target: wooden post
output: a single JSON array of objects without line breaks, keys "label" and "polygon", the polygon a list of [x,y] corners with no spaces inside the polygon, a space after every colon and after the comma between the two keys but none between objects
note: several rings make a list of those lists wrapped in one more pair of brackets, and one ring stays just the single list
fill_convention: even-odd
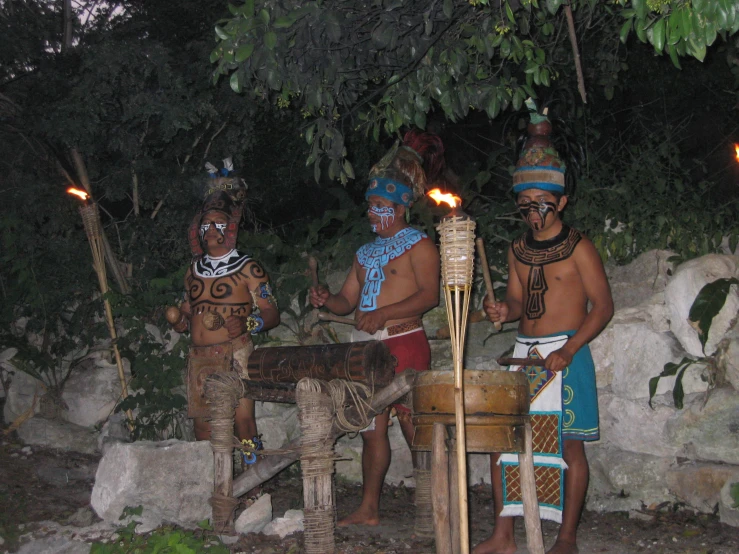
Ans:
[{"label": "wooden post", "polygon": [[527,546],[531,554],[545,554],[539,512],[533,461],[532,428],[529,418],[525,425],[525,441],[524,452],[520,452],[518,456],[521,482],[524,517],[527,539]]},{"label": "wooden post", "polygon": [[415,495],[415,513],[414,532],[417,537],[430,538],[434,536],[433,512],[432,503],[432,479],[431,452],[427,451],[418,451],[411,454],[414,459]]},{"label": "wooden post", "polygon": [[431,470],[431,483],[432,503],[436,550],[436,554],[452,554],[449,503],[449,457],[446,450],[446,426],[441,423],[434,423],[433,428]]},{"label": "wooden post", "polygon": [[[477,250],[481,261],[482,271],[487,291],[487,295],[493,303],[495,299],[494,289],[487,260],[484,244],[482,238],[477,238],[476,241]],[[501,321],[497,321],[493,323],[496,331],[500,331],[502,327]]]},{"label": "wooden post", "polygon": [[459,486],[458,477],[459,473],[457,467],[458,459],[456,455],[457,444],[455,438],[451,438],[449,442],[448,454],[449,463],[450,517],[452,549],[453,554],[460,554],[461,549],[460,532],[460,521],[458,496]]}]

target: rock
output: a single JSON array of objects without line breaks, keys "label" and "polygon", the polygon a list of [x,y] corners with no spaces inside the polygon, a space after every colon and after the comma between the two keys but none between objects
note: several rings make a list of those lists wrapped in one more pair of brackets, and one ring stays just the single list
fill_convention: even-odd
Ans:
[{"label": "rock", "polygon": [[694,402],[678,413],[676,417],[666,423],[666,439],[673,445],[686,445],[680,455],[690,458],[739,465],[739,392],[729,388],[713,389],[704,407],[702,401]]},{"label": "rock", "polygon": [[98,437],[98,450],[104,454],[108,446],[113,443],[130,441],[130,433],[127,426],[127,416],[122,412],[112,413],[104,424]]},{"label": "rock", "polygon": [[[645,323],[615,324],[612,331],[613,352],[618,353],[613,362],[612,391],[621,398],[633,400],[649,398],[649,380],[661,373],[665,364],[669,362],[678,363],[684,356],[679,344],[670,334],[653,332]],[[700,378],[704,366],[693,365],[683,374],[682,382],[685,394],[707,391],[708,383]],[[666,377],[659,380],[656,395],[664,394],[673,390],[676,377]]]},{"label": "rock", "polygon": [[35,472],[41,480],[50,485],[57,487],[63,487],[72,482],[79,481],[91,481],[94,479],[97,467],[95,464],[87,465],[81,465],[77,467],[68,468],[59,466],[55,464],[47,462],[42,462],[41,464],[34,467]]},{"label": "rock", "polygon": [[240,534],[259,533],[272,519],[272,509],[271,496],[268,494],[264,494],[256,500],[256,502],[249,507],[239,516],[235,522],[235,531]]},{"label": "rock", "polygon": [[11,367],[13,372],[11,383],[5,402],[3,413],[4,420],[6,424],[10,424],[30,409],[35,397],[35,407],[33,411],[34,415],[39,412],[39,400],[45,391],[45,386],[41,382],[22,371],[16,369],[10,362],[6,362],[3,367]]},{"label": "rock", "polygon": [[97,432],[62,420],[51,420],[35,417],[24,422],[17,431],[20,439],[26,444],[42,446],[59,450],[92,454],[97,453]]},{"label": "rock", "polygon": [[17,554],[89,554],[92,545],[65,537],[49,537],[47,538],[32,540],[24,544],[17,550]]},{"label": "rock", "polygon": [[117,522],[126,507],[143,506],[143,514],[134,518],[142,523],[136,528],[137,532],[144,533],[165,523],[173,523],[186,528],[196,528],[199,522],[212,516],[209,501],[213,487],[213,458],[210,442],[185,442],[169,440],[160,442],[143,441],[130,444],[112,444],[100,461],[92,494],[91,505],[100,518],[108,522]]},{"label": "rock", "polygon": [[666,423],[677,414],[677,409],[657,403],[653,403],[654,409],[649,408],[646,401],[633,401],[625,399],[606,393],[599,393],[600,430],[603,441],[611,444],[626,452],[649,454],[656,456],[675,456],[679,449],[678,445],[666,437],[664,431]]},{"label": "rock", "polygon": [[720,492],[719,509],[720,521],[733,527],[739,527],[739,507],[735,507],[736,502],[731,494],[732,488],[734,486],[739,482],[739,478],[735,479],[731,479],[725,483]]},{"label": "rock", "polygon": [[606,271],[610,285],[614,304],[617,310],[633,307],[643,303],[655,294],[662,292],[666,286],[673,264],[667,260],[674,253],[664,250],[653,250],[641,254],[629,264],[622,266],[607,264]]},{"label": "rock", "polygon": [[[62,413],[62,417],[69,422],[82,426],[91,427],[104,422],[113,411],[121,395],[121,386],[117,366],[103,358],[97,358],[94,364],[80,364],[79,369],[73,371],[63,389],[62,398],[67,407]],[[130,379],[130,363],[123,359],[125,378]]]},{"label": "rock", "polygon": [[[721,278],[738,277],[737,257],[717,254],[710,254],[705,256],[685,262],[677,268],[665,291],[666,303],[670,311],[671,330],[686,351],[693,356],[704,356],[697,331],[688,322],[689,311],[696,297],[704,285]],[[739,294],[733,286],[723,307],[713,320],[705,348],[706,355],[714,354],[718,344],[730,328],[739,311]]]},{"label": "rock", "polygon": [[647,505],[672,499],[665,478],[665,474],[671,465],[671,459],[655,456],[622,451],[606,444],[598,443],[586,443],[586,451],[590,466],[590,482],[586,504],[587,509],[597,511],[627,511],[640,509],[643,503]]},{"label": "rock", "polygon": [[77,527],[87,527],[91,525],[96,518],[95,514],[90,507],[87,506],[80,508],[66,520],[65,524]]},{"label": "rock", "polygon": [[279,535],[283,540],[286,536],[296,532],[304,530],[304,515],[302,510],[287,510],[284,517],[275,519],[264,527],[262,532],[266,535]]},{"label": "rock", "polygon": [[728,480],[739,481],[739,466],[734,466],[723,464],[711,464],[693,462],[668,469],[666,480],[671,492],[676,495],[679,500],[703,513],[712,513],[719,502],[721,490]]},{"label": "rock", "polygon": [[739,391],[739,326],[736,326],[727,336],[724,340],[726,341],[722,346],[720,358],[720,366],[724,367],[726,379],[734,389]]},{"label": "rock", "polygon": [[482,483],[486,484],[490,484],[491,480],[490,463],[490,454],[473,453],[475,454],[468,454],[467,458],[468,466],[467,470],[468,480],[468,484],[471,486]]}]

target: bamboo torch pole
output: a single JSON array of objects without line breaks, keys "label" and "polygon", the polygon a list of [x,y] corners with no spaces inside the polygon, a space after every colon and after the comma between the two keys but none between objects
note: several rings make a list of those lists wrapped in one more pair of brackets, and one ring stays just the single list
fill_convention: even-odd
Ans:
[{"label": "bamboo torch pole", "polygon": [[[113,318],[112,309],[109,301],[105,296],[109,290],[107,280],[104,253],[104,246],[101,225],[97,205],[92,202],[83,204],[80,210],[85,230],[91,249],[93,261],[93,266],[96,272],[103,301],[107,325],[112,342],[112,347],[117,366],[121,389],[121,397],[125,399],[128,393],[121,356],[117,344],[117,334]],[[130,428],[133,423],[133,416],[130,409],[126,411]]]},{"label": "bamboo torch pole", "polygon": [[[486,285],[487,295],[493,303],[495,300],[495,296],[494,289],[487,260],[485,248],[482,238],[476,238],[476,244],[482,267],[482,271],[484,279]],[[501,321],[497,321],[493,323],[496,331],[500,331],[502,327]]]}]

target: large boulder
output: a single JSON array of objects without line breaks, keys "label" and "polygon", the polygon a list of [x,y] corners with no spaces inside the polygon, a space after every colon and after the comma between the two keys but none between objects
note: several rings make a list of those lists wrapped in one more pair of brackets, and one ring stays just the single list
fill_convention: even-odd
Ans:
[{"label": "large boulder", "polygon": [[[722,278],[738,277],[737,258],[729,255],[710,254],[681,264],[676,270],[665,291],[666,303],[670,311],[670,329],[687,352],[694,356],[704,356],[697,331],[688,322],[689,311],[700,290],[707,284]],[[739,295],[737,287],[733,287],[723,307],[713,320],[711,326],[705,348],[705,353],[710,355],[715,352],[719,343],[735,323],[739,309]]]},{"label": "large boulder", "polygon": [[721,522],[734,527],[739,527],[739,507],[736,506],[736,502],[731,494],[732,488],[739,483],[739,475],[737,478],[728,480],[720,491],[719,510],[720,520]]},{"label": "large boulder", "polygon": [[666,475],[666,480],[670,490],[678,499],[694,509],[704,513],[712,513],[718,504],[722,487],[729,481],[739,481],[739,466],[724,464],[712,464],[691,461],[669,469]]},{"label": "large boulder", "polygon": [[12,361],[6,361],[3,366],[13,372],[11,383],[5,401],[3,413],[4,421],[9,425],[18,418],[29,413],[33,404],[34,408],[30,413],[34,414],[39,412],[40,406],[39,400],[45,392],[46,388],[42,382],[24,372],[19,370],[13,366]]},{"label": "large boulder", "polygon": [[57,419],[45,419],[38,416],[25,421],[17,430],[19,438],[27,445],[37,445],[64,451],[77,452],[88,454],[95,454],[98,449],[98,433],[92,429]]},{"label": "large boulder", "polygon": [[654,295],[663,292],[672,271],[672,263],[667,261],[674,253],[664,250],[653,250],[641,254],[629,264],[621,266],[610,264],[606,265],[606,271],[610,285],[615,307],[619,310],[636,306],[643,303]]},{"label": "large boulder", "polygon": [[176,524],[186,528],[197,528],[199,522],[212,516],[209,501],[213,487],[213,455],[209,441],[189,442],[170,440],[161,442],[143,441],[129,444],[115,443],[108,448],[99,465],[92,494],[91,505],[100,518],[108,522],[117,522],[126,507],[143,506],[142,514],[133,518],[142,523],[137,528],[137,532],[146,532],[166,523]]}]

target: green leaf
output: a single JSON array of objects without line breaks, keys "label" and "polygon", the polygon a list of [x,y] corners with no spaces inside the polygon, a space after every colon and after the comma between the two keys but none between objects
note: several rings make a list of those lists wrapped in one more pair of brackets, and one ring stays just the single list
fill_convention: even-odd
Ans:
[{"label": "green leaf", "polygon": [[234,92],[239,93],[241,92],[241,86],[240,81],[238,76],[238,72],[235,72],[231,75],[230,80],[230,86]]},{"label": "green leaf", "polygon": [[665,20],[661,18],[654,24],[653,29],[652,42],[654,47],[657,52],[662,53],[664,47],[665,41]]},{"label": "green leaf", "polygon": [[270,16],[268,11],[266,9],[262,9],[258,14],[260,18],[265,25],[269,24],[270,20]]},{"label": "green leaf", "polygon": [[663,370],[658,376],[654,377],[649,380],[649,399],[648,403],[651,409],[652,407],[652,399],[656,392],[658,384],[660,378],[664,377],[675,376],[682,368],[684,372],[683,365],[685,368],[695,362],[692,359],[685,357],[678,364],[669,362],[664,365]]},{"label": "green leaf", "polygon": [[216,25],[215,28],[216,35],[222,40],[228,40],[231,38],[230,37],[225,31],[222,27]]},{"label": "green leaf", "polygon": [[451,19],[453,12],[453,1],[451,0],[444,0],[443,3],[443,11],[444,15],[447,19]]},{"label": "green leaf", "polygon": [[691,364],[685,364],[677,375],[673,389],[673,398],[676,409],[683,409],[684,392],[682,380],[685,372]]},{"label": "green leaf", "polygon": [[672,44],[668,44],[667,46],[667,50],[671,60],[673,64],[677,69],[681,69],[681,67],[675,46]]},{"label": "green leaf", "polygon": [[701,289],[691,307],[689,314],[689,322],[694,329],[698,332],[702,347],[705,348],[705,346],[713,319],[722,309],[726,301],[732,285],[739,285],[739,279],[735,278],[722,278],[707,284]]},{"label": "green leaf", "polygon": [[514,14],[512,9],[509,3],[506,0],[505,6],[506,14],[509,21],[513,26],[515,26],[516,22]]},{"label": "green leaf", "polygon": [[633,26],[633,19],[627,19],[622,26],[619,35],[620,41],[625,44],[627,40]]},{"label": "green leaf", "polygon": [[732,508],[739,508],[739,482],[731,483],[730,490],[730,496],[734,502]]},{"label": "green leaf", "polygon": [[306,131],[305,136],[307,144],[310,145],[313,143],[314,135],[316,128],[316,124],[312,124]]},{"label": "green leaf", "polygon": [[294,14],[289,14],[291,15],[277,17],[273,23],[273,27],[277,29],[282,29],[291,27],[296,21]]},{"label": "green leaf", "polygon": [[271,31],[265,34],[264,39],[265,44],[269,50],[273,50],[275,47],[277,43],[277,34]]},{"label": "green leaf", "polygon": [[254,44],[249,43],[241,46],[236,50],[235,57],[235,62],[239,63],[243,62],[251,56],[254,50]]}]

